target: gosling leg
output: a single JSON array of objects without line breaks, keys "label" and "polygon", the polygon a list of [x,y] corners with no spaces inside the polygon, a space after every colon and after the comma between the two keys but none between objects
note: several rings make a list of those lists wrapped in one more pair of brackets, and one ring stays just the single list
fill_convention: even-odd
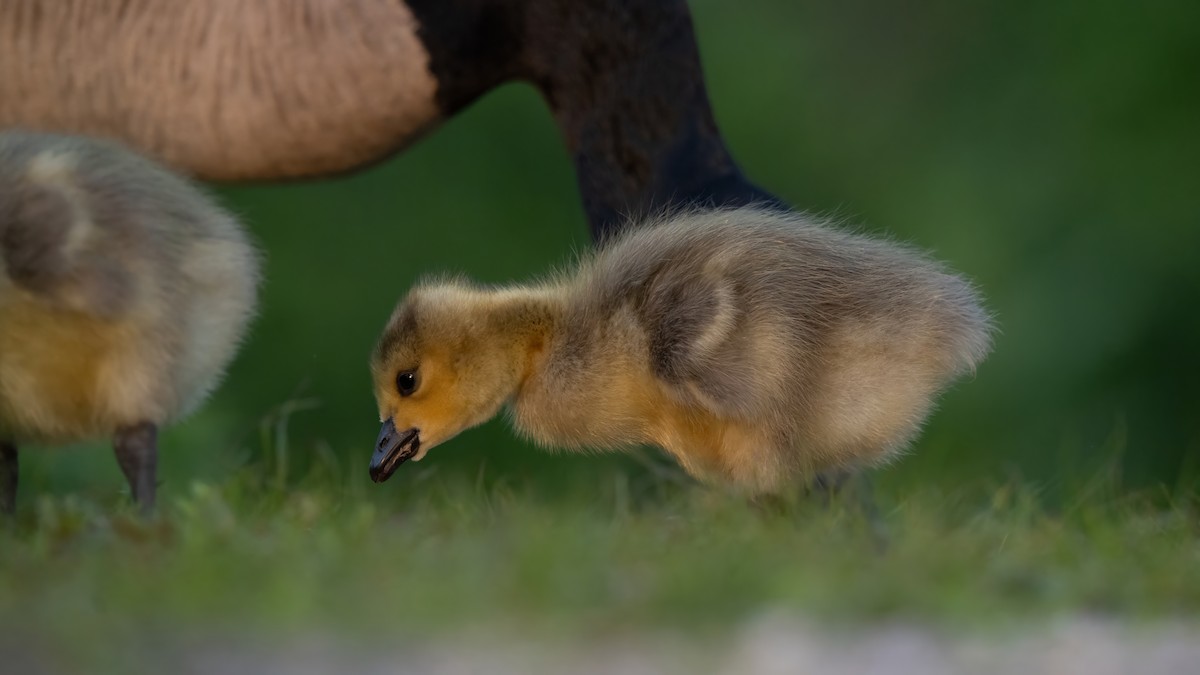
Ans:
[{"label": "gosling leg", "polygon": [[147,515],[154,510],[156,497],[157,437],[157,426],[151,423],[145,422],[139,424],[118,429],[114,437],[113,445],[117,460],[130,486],[133,499],[139,506],[142,513]]},{"label": "gosling leg", "polygon": [[841,496],[850,486],[855,477],[855,472],[842,469],[835,469],[818,473],[814,478],[806,493],[820,500],[822,506],[829,508],[837,498]]},{"label": "gosling leg", "polygon": [[0,513],[11,515],[15,510],[16,497],[18,484],[18,454],[16,445],[7,441],[0,441]]},{"label": "gosling leg", "polygon": [[829,508],[835,499],[846,495],[865,518],[876,549],[881,553],[887,550],[889,539],[889,535],[875,499],[873,486],[866,472],[859,470],[831,470],[817,475],[808,491],[810,495],[815,493],[825,507]]}]

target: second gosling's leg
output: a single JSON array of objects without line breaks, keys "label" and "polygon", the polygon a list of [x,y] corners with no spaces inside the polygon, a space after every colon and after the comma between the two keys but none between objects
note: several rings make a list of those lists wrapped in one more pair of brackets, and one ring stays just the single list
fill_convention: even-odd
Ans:
[{"label": "second gosling's leg", "polygon": [[113,446],[119,464],[130,486],[133,498],[144,515],[153,511],[156,499],[157,427],[153,423],[145,422],[139,424],[118,429],[114,437]]},{"label": "second gosling's leg", "polygon": [[15,510],[19,468],[17,447],[13,443],[6,441],[0,441],[0,513],[7,514],[12,514]]}]

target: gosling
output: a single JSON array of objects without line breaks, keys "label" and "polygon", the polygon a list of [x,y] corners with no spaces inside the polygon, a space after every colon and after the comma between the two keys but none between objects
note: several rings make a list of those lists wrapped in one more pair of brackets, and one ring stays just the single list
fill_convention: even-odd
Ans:
[{"label": "gosling", "polygon": [[681,214],[630,227],[570,271],[530,285],[485,288],[457,279],[421,282],[398,304],[375,348],[370,362],[382,427],[369,468],[373,481],[383,482],[407,459],[420,460],[431,448],[494,416],[506,403],[517,431],[540,445],[572,449],[615,449],[648,443],[665,449],[691,476],[753,496],[776,494],[829,473],[851,472],[889,460],[914,439],[939,393],[958,376],[975,368],[989,351],[990,322],[972,285],[922,255],[899,245],[841,231],[799,215],[751,208]]},{"label": "gosling", "polygon": [[96,139],[16,131],[0,132],[0,508],[9,513],[15,508],[19,443],[59,444],[110,437],[119,464],[143,513],[151,511],[156,503],[157,430],[195,409],[217,384],[240,343],[256,305],[259,257],[237,221],[189,181],[117,144]]}]

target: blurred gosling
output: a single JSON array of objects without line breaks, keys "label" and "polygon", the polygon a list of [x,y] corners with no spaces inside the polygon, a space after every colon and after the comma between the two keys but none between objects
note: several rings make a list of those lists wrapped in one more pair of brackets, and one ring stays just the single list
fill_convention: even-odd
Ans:
[{"label": "blurred gosling", "polygon": [[534,284],[487,289],[461,280],[426,281],[413,288],[396,308],[374,350],[371,366],[382,427],[370,468],[373,480],[383,482],[407,459],[420,460],[429,449],[490,418],[508,404],[515,429],[541,445],[572,449],[614,449],[649,443],[665,449],[690,475],[753,495],[778,494],[827,472],[852,471],[887,461],[914,439],[939,393],[957,377],[974,369],[989,351],[989,319],[971,285],[933,261],[903,246],[830,228],[798,214],[743,208],[682,214],[630,227],[571,271]]},{"label": "blurred gosling", "polygon": [[193,184],[117,144],[96,139],[6,130],[0,136],[0,507],[11,512],[16,500],[18,443],[57,444],[111,437],[117,460],[142,511],[151,511],[155,502],[158,429],[195,409],[218,383],[241,340],[255,309],[259,270],[258,256],[237,221]]}]

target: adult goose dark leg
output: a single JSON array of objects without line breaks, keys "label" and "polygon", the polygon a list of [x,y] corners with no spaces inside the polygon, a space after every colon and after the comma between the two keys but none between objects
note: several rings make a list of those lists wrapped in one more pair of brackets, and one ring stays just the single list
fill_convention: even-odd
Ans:
[{"label": "adult goose dark leg", "polygon": [[430,69],[438,83],[437,104],[447,118],[499,83],[516,78],[536,85],[550,107],[571,154],[593,237],[599,240],[631,216],[652,213],[674,205],[734,206],[760,202],[783,206],[777,198],[748,181],[733,160],[716,125],[707,95],[690,13],[684,0],[407,0],[421,27],[418,34],[430,55]]}]

